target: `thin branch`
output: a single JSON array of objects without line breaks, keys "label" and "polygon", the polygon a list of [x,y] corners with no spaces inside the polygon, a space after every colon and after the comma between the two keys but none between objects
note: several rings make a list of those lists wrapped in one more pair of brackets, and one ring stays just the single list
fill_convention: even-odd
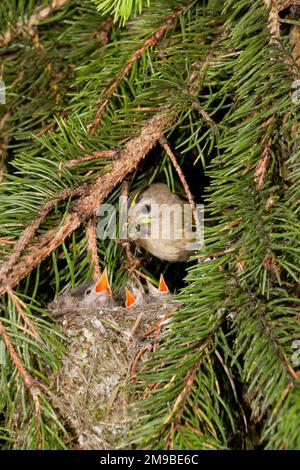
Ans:
[{"label": "thin branch", "polygon": [[40,385],[32,376],[24,366],[20,358],[19,357],[17,352],[11,342],[8,334],[1,320],[0,321],[0,335],[2,336],[4,343],[8,350],[11,356],[13,362],[18,370],[19,373],[26,388],[32,392],[36,387]]},{"label": "thin branch", "polygon": [[164,149],[169,157],[179,177],[185,192],[193,213],[194,219],[197,227],[201,226],[200,225],[196,205],[184,175],[178,163],[176,158],[164,136],[159,141],[161,145]]},{"label": "thin branch", "polygon": [[70,160],[63,164],[62,163],[62,167],[67,168],[69,168],[77,165],[78,164],[88,161],[94,160],[98,158],[116,158],[119,152],[119,149],[113,149],[111,150],[96,151],[91,155],[85,155],[85,156]]},{"label": "thin branch", "polygon": [[272,146],[272,141],[271,137],[268,141],[268,142],[263,151],[261,159],[257,161],[256,166],[255,164],[254,179],[256,184],[256,188],[259,189],[263,186],[267,169],[268,164],[270,156],[270,150]]},{"label": "thin branch", "polygon": [[3,264],[0,270],[0,281],[8,275],[26,247],[35,234],[37,230],[46,217],[49,213],[55,206],[59,202],[64,200],[70,197],[81,196],[87,193],[87,189],[88,185],[87,184],[72,188],[65,189],[61,191],[51,200],[46,202],[37,215],[33,222],[25,229],[23,233],[20,237],[16,242],[13,251],[10,256],[7,262]]},{"label": "thin branch", "polygon": [[13,302],[18,312],[23,319],[25,323],[29,328],[31,334],[36,340],[40,342],[42,341],[40,336],[38,332],[33,324],[28,317],[24,310],[27,307],[25,303],[15,295],[13,291],[8,287],[7,292],[9,296]]},{"label": "thin branch", "polygon": [[155,31],[151,37],[146,40],[142,46],[131,55],[128,61],[120,71],[114,81],[102,91],[102,98],[98,101],[99,106],[94,121],[90,126],[93,133],[94,133],[101,119],[101,117],[109,101],[109,99],[113,94],[116,89],[124,78],[130,71],[133,67],[136,61],[141,58],[141,57],[148,48],[156,45],[163,36],[168,29],[176,20],[179,17],[186,12],[193,2],[189,2],[188,4],[175,11],[169,15],[165,18],[165,22]]},{"label": "thin branch", "polygon": [[184,381],[185,385],[180,393],[177,397],[173,406],[170,412],[167,416],[164,422],[164,429],[166,429],[166,426],[173,420],[174,416],[178,417],[185,404],[186,400],[190,393],[194,383],[198,368],[202,361],[202,358],[201,361],[197,361],[197,363],[193,366],[191,370],[189,370]]},{"label": "thin branch", "polygon": [[150,345],[146,345],[148,346],[144,346],[136,355],[132,364],[131,370],[130,373],[130,379],[131,383],[134,383],[135,381],[136,370],[140,359],[143,354],[150,349]]},{"label": "thin branch", "polygon": [[93,269],[93,278],[95,281],[99,279],[101,273],[100,269],[98,253],[97,248],[96,225],[96,219],[95,217],[91,217],[88,221],[86,232],[88,249],[90,256],[90,257],[89,261]]},{"label": "thin branch", "polygon": [[46,19],[53,13],[59,9],[66,4],[70,0],[52,0],[51,4],[47,6],[42,6],[38,8],[36,12],[32,14],[30,18],[26,20],[24,19],[19,20],[15,26],[11,26],[7,29],[3,35],[0,35],[0,47],[7,46],[11,41],[13,39],[20,35],[23,30],[26,30],[31,36],[35,35],[34,26],[38,24],[42,20]]},{"label": "thin branch", "polygon": [[[35,244],[31,245],[27,253],[20,260],[15,249],[9,258],[3,265],[0,278],[0,295],[6,292],[7,287],[13,288],[60,245],[73,231],[95,214],[99,206],[111,191],[130,173],[135,170],[141,161],[156,144],[176,116],[174,109],[167,106],[161,112],[147,121],[138,136],[129,140],[119,154],[119,158],[113,161],[110,172],[100,176],[91,185],[77,188],[78,193],[83,192],[82,196],[74,202],[69,213],[60,227],[56,229],[52,229],[40,236]],[[57,201],[57,196],[54,200],[48,201],[39,213],[38,220],[34,221],[25,231],[16,243],[19,254],[27,246],[42,218],[54,205],[54,201]],[[9,276],[3,276],[2,272],[11,271]]]},{"label": "thin branch", "polygon": [[268,26],[271,36],[271,42],[276,42],[280,36],[280,18],[279,16],[280,12],[295,5],[299,5],[299,0],[286,0],[282,1],[278,0],[263,0],[266,7],[269,11],[269,19]]}]

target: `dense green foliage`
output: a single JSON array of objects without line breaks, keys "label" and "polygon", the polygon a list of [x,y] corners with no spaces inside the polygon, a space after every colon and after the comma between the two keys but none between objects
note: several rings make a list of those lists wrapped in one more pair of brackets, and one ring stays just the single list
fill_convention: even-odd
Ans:
[{"label": "dense green foliage", "polygon": [[[0,185],[0,255],[2,263],[14,249],[12,244],[36,217],[39,210],[60,191],[93,181],[111,168],[109,159],[88,160],[71,168],[63,166],[67,161],[101,150],[120,147],[140,130],[148,118],[167,105],[176,111],[176,119],[168,130],[167,136],[197,200],[206,204],[205,247],[185,267],[188,271],[179,297],[185,304],[162,335],[162,342],[140,379],[141,387],[150,386],[146,398],[139,404],[144,416],[132,439],[139,448],[214,449],[243,448],[300,449],[299,423],[300,411],[299,363],[293,361],[295,340],[299,339],[299,265],[300,242],[299,209],[299,105],[292,100],[292,85],[299,75],[299,67],[293,60],[289,38],[290,24],[282,13],[280,38],[271,38],[266,2],[262,0],[191,1],[159,0],[144,1],[70,0],[28,29],[28,20],[40,4],[42,8],[52,2],[5,0],[0,7],[0,73],[7,86],[6,105],[0,105],[0,160],[7,171]],[[48,370],[58,368],[64,342],[45,311],[46,303],[65,288],[79,284],[92,276],[85,227],[81,226],[13,290],[26,305],[26,312],[42,341],[31,335],[11,296],[4,294],[1,299],[1,321],[20,359],[31,375],[47,385]],[[43,392],[38,390],[38,404],[26,386],[7,347],[0,374],[0,438],[4,448],[16,445],[25,448],[68,448],[67,432]],[[130,190],[156,180],[165,182],[173,189],[180,188],[177,175],[164,151],[159,146],[130,178]],[[115,288],[128,276],[123,248],[113,240],[97,241],[101,266],[107,266]],[[57,203],[31,239],[31,243],[48,230],[62,225],[74,199],[70,197]],[[175,287],[178,281],[172,266],[150,261],[138,269],[157,279],[163,269]],[[167,27],[157,43],[144,45],[179,7],[181,12]],[[107,102],[95,132],[90,132],[97,110],[105,98]],[[110,193],[109,201],[116,204],[120,191],[119,186]],[[9,30],[9,41],[1,41],[1,35]],[[131,63],[132,54],[144,47]],[[123,73],[128,62],[133,65]]]}]

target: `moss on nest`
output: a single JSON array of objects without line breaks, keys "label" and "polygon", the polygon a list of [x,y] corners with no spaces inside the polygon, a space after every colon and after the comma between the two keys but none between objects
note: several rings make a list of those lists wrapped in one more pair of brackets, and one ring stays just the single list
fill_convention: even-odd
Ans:
[{"label": "moss on nest", "polygon": [[145,336],[147,332],[170,314],[173,301],[169,299],[157,299],[153,302],[128,309],[117,307],[110,310],[88,309],[75,310],[59,319],[59,323],[67,341],[67,352],[63,358],[61,370],[50,379],[53,404],[73,433],[81,449],[107,449],[130,448],[129,435],[138,418],[134,402],[144,391],[137,392],[135,385],[135,372],[140,369],[150,355],[154,345],[161,339],[156,330]]}]

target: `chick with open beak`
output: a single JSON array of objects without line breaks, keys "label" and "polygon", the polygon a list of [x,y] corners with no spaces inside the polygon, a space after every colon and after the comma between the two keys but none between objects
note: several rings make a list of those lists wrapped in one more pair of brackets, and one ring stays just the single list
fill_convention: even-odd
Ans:
[{"label": "chick with open beak", "polygon": [[137,306],[141,305],[145,303],[151,303],[157,300],[161,300],[161,299],[169,297],[171,295],[168,287],[162,274],[161,274],[159,282],[158,288],[157,288],[147,280],[148,293],[147,294],[143,292],[139,289],[134,288],[131,290],[126,286],[125,293],[126,296],[125,301],[125,307],[129,308],[132,306]]},{"label": "chick with open beak", "polygon": [[115,304],[109,282],[106,267],[97,282],[89,281],[83,283],[73,289],[64,293],[48,305],[49,311],[56,317],[71,313],[75,313],[91,309],[104,310],[113,308]]},{"label": "chick with open beak", "polygon": [[101,275],[99,279],[96,283],[92,284],[86,288],[82,302],[86,307],[107,308],[111,308],[114,306],[114,302],[112,294],[112,290],[110,286],[108,278],[107,269],[105,268]]}]

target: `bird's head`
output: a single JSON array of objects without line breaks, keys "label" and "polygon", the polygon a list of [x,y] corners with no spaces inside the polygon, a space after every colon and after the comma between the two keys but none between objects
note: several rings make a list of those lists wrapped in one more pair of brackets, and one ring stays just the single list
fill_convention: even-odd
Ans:
[{"label": "bird's head", "polygon": [[145,187],[144,189],[136,192],[129,198],[128,207],[128,220],[127,224],[128,238],[131,240],[137,240],[143,238],[147,238],[151,233],[151,225],[153,221],[151,215],[151,205],[153,202],[151,195],[149,195]]}]

